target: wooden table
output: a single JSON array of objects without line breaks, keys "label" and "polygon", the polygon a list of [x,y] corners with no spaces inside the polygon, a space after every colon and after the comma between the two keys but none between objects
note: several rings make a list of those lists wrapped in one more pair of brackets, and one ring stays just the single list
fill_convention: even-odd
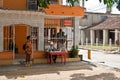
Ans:
[{"label": "wooden table", "polygon": [[52,58],[53,55],[56,55],[61,57],[61,61],[62,63],[64,58],[64,64],[66,64],[66,52],[54,51],[53,51],[49,53],[48,56],[48,63],[52,64],[53,63]]}]

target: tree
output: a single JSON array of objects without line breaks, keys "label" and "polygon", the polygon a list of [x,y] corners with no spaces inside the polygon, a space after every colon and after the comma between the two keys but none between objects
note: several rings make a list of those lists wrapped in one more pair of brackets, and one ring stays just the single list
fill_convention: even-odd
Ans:
[{"label": "tree", "polygon": [[[116,7],[120,12],[120,0],[100,0],[98,1],[105,3],[103,4],[108,5],[106,6],[111,8],[114,4],[118,5]],[[74,6],[75,3],[80,1],[78,0],[67,0],[67,2],[71,5],[69,6]],[[83,0],[82,0],[83,2],[85,1]],[[89,0],[84,0],[87,1]]]},{"label": "tree", "polygon": [[[67,0],[65,1],[71,5],[69,6],[75,6],[73,5],[77,2],[78,4],[80,0]],[[82,0],[82,4],[84,8],[84,1],[89,1],[87,0]]]},{"label": "tree", "polygon": [[[48,4],[49,5],[51,0],[37,0],[38,5],[37,3],[37,5],[41,8],[48,8]],[[69,6],[74,6],[74,5],[76,2],[79,3],[79,0],[67,0],[65,1],[71,5]]]},{"label": "tree", "polygon": [[67,0],[65,1],[71,5],[69,6],[74,6],[74,5],[76,2],[79,3],[79,0]]},{"label": "tree", "polygon": [[[118,5],[116,7],[120,12],[120,0],[99,0],[101,4],[102,1],[106,6],[107,4],[107,7],[111,8],[114,4]],[[85,1],[83,0],[82,0],[83,2]],[[89,0],[85,0],[87,1]],[[72,0],[70,0],[70,1],[71,1]]]},{"label": "tree", "polygon": [[[115,4],[117,5],[116,7],[118,10],[120,10],[120,0],[99,0],[100,2],[103,2],[104,4],[107,5],[107,7],[110,7],[111,8]],[[48,8],[48,6],[50,3],[51,0],[37,0],[38,1],[38,5],[40,8]],[[79,3],[79,0],[66,0],[66,2],[70,4],[70,6],[74,6],[75,3],[77,2],[77,3]],[[85,0],[85,1],[88,1],[88,0]],[[84,0],[83,0],[84,1]]]},{"label": "tree", "polygon": [[49,3],[50,5],[50,0],[37,0],[37,5],[41,8],[48,8]]},{"label": "tree", "polygon": [[111,8],[114,4],[118,5],[116,7],[119,11],[120,9],[120,0],[100,0],[98,1],[102,2],[108,6],[106,7],[110,7]]}]

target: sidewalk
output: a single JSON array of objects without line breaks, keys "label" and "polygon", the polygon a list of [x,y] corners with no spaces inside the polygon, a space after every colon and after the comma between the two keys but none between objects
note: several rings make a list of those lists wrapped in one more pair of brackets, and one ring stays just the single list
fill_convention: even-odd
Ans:
[{"label": "sidewalk", "polygon": [[88,62],[82,61],[80,62],[70,62],[65,65],[60,63],[52,64],[53,65],[47,64],[36,64],[35,66],[35,64],[30,67],[25,67],[22,65],[18,65],[4,66],[0,66],[0,80],[120,80],[120,71],[119,69],[115,69],[105,66],[99,65],[95,65]]}]

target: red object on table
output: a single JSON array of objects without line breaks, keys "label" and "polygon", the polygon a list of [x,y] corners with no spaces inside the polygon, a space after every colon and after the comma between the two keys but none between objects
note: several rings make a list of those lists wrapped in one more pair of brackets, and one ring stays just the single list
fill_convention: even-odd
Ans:
[{"label": "red object on table", "polygon": [[49,53],[48,56],[48,60],[51,65],[52,63],[52,56],[55,55],[60,56],[61,57],[61,61],[62,63],[64,58],[64,65],[66,62],[66,52],[54,51],[53,51]]}]

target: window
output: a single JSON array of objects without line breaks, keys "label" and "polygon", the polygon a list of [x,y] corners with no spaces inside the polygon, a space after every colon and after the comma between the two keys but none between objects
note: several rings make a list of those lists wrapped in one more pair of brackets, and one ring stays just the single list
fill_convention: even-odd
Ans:
[{"label": "window", "polygon": [[44,32],[45,42],[47,42],[52,40],[53,42],[55,39],[56,35],[57,31],[56,33],[56,28],[44,28]]},{"label": "window", "polygon": [[14,31],[14,27],[12,26],[8,26],[4,27],[4,51],[13,51],[14,49],[15,44],[14,46],[14,39],[13,41],[14,37],[13,39],[14,35],[13,33]]},{"label": "window", "polygon": [[30,33],[32,37],[33,48],[33,52],[34,51],[38,50],[38,27],[31,27],[30,29]]},{"label": "window", "polygon": [[[44,23],[45,28],[44,29],[44,48],[45,50],[48,49],[50,42],[51,41],[53,41],[56,48],[59,49],[60,49],[60,46],[64,46],[67,48],[65,49],[70,49],[73,44],[72,42],[73,40],[73,31],[72,33],[73,26],[72,28],[73,24],[73,18],[68,18],[58,19],[54,19],[46,18],[45,21],[45,25]],[[61,28],[61,32],[60,30]]]},{"label": "window", "polygon": [[51,0],[50,3],[53,4],[58,4],[58,0]]},{"label": "window", "polygon": [[38,10],[37,4],[37,0],[27,0],[27,9],[30,10]]}]

